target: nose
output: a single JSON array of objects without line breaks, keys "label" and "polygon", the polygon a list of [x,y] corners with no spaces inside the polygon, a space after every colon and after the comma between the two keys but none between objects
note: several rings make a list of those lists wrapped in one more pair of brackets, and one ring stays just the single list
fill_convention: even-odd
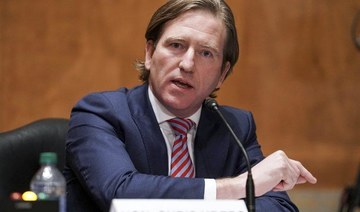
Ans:
[{"label": "nose", "polygon": [[182,55],[181,60],[179,64],[179,68],[184,71],[188,72],[192,72],[194,67],[195,52],[192,48],[188,48],[186,52]]}]

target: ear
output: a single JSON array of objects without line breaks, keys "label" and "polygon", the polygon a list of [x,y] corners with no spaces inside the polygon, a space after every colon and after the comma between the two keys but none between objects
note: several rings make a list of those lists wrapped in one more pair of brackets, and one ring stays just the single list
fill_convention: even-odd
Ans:
[{"label": "ear", "polygon": [[145,67],[148,71],[149,69],[150,71],[151,63],[152,56],[155,50],[155,45],[153,41],[152,40],[148,40],[146,43],[145,50]]},{"label": "ear", "polygon": [[225,78],[231,67],[230,63],[228,60],[225,65],[223,70],[219,79],[219,81],[216,88],[219,89],[225,79]]}]

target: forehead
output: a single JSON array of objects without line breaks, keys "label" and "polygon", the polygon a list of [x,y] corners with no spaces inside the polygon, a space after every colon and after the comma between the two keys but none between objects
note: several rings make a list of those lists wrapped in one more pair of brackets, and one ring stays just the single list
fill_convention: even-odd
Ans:
[{"label": "forehead", "polygon": [[161,39],[167,36],[180,36],[185,35],[201,39],[201,38],[208,39],[209,42],[219,42],[222,44],[225,42],[226,32],[225,26],[221,18],[215,15],[209,11],[200,9],[195,10],[190,10],[181,14],[176,18],[165,23],[163,27],[162,32],[160,35],[160,39]]}]

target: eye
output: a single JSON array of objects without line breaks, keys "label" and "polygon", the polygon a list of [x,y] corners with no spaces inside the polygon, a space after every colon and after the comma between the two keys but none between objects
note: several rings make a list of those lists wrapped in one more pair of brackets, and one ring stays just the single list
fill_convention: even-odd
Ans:
[{"label": "eye", "polygon": [[182,44],[178,43],[174,42],[176,43],[172,43],[169,45],[173,48],[177,49],[181,49],[183,47]]},{"label": "eye", "polygon": [[213,53],[212,52],[207,50],[204,50],[200,52],[201,55],[205,57],[213,57]]}]

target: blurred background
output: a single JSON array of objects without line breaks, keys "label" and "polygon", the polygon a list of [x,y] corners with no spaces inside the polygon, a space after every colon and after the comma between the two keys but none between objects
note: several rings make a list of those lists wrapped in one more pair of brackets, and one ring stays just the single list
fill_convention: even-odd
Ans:
[{"label": "blurred background", "polygon": [[[240,57],[232,75],[228,78],[218,94],[218,103],[243,108],[253,112],[257,125],[257,133],[265,155],[281,148],[291,157],[301,161],[318,179],[317,185],[300,185],[291,191],[290,195],[302,211],[336,211],[343,188],[354,183],[360,163],[360,54],[352,39],[351,30],[356,15],[360,10],[360,0],[255,0],[228,0],[236,18],[241,50]],[[80,98],[91,92],[116,89],[120,87],[132,87],[139,84],[138,73],[134,68],[134,61],[143,59],[145,43],[144,35],[147,24],[154,11],[166,1],[162,0],[101,0],[31,0],[0,0],[0,132],[11,130],[41,118],[54,117],[68,118],[72,107]]]}]

